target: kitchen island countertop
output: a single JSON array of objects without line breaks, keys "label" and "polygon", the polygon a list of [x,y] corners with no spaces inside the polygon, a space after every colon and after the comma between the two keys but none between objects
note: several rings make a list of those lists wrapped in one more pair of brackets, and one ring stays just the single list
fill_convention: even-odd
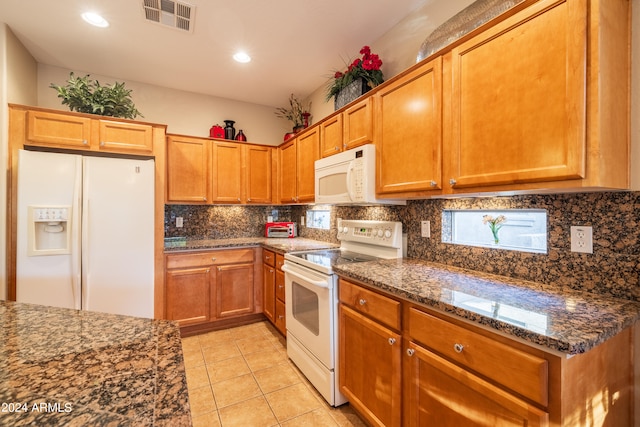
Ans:
[{"label": "kitchen island countertop", "polygon": [[157,320],[4,301],[0,302],[0,425],[43,425],[183,426],[191,426],[190,410],[178,323],[162,320]]},{"label": "kitchen island countertop", "polygon": [[407,258],[346,264],[333,267],[342,278],[355,280],[398,297],[448,313],[538,345],[566,354],[584,353],[630,326],[640,319],[640,303],[586,292],[477,272],[419,260]]},{"label": "kitchen island countertop", "polygon": [[341,245],[301,237],[291,238],[246,237],[246,238],[214,239],[196,239],[174,238],[166,238],[164,251],[167,253],[186,251],[233,248],[251,246],[260,246],[281,253],[332,248],[337,248]]}]

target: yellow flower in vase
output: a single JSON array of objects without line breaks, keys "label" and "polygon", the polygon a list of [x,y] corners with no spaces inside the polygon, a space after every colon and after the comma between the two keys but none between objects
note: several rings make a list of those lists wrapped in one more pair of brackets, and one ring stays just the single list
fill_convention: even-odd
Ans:
[{"label": "yellow flower in vase", "polygon": [[492,215],[484,215],[482,219],[483,224],[488,224],[494,238],[494,243],[497,244],[499,243],[499,239],[498,232],[502,228],[503,224],[507,219],[504,215],[500,215],[494,219]]}]

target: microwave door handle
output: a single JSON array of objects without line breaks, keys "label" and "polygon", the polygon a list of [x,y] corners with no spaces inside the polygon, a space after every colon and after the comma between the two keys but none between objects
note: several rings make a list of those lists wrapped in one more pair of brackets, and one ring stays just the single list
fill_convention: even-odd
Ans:
[{"label": "microwave door handle", "polygon": [[352,192],[353,185],[352,184],[352,172],[355,168],[354,161],[350,161],[347,170],[347,194],[351,202],[355,200],[354,194]]},{"label": "microwave door handle", "polygon": [[327,281],[318,281],[310,279],[309,278],[302,275],[293,271],[285,264],[280,268],[284,271],[289,274],[314,285],[315,286],[325,288],[329,288]]}]

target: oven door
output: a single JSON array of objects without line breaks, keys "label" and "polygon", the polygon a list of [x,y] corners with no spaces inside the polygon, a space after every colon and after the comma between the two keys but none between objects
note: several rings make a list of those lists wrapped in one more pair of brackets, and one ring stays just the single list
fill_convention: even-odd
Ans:
[{"label": "oven door", "polygon": [[335,288],[336,276],[324,274],[286,260],[283,268],[285,275],[286,321],[287,334],[291,335],[322,363],[328,369],[332,371],[335,367],[335,329],[337,318]]}]

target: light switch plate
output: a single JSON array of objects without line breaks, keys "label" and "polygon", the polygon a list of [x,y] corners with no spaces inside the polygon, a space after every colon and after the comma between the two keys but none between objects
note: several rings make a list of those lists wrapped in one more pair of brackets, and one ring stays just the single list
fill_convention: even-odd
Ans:
[{"label": "light switch plate", "polygon": [[430,237],[430,221],[426,220],[425,221],[421,221],[421,236],[424,237]]},{"label": "light switch plate", "polygon": [[176,227],[178,228],[182,228],[183,226],[183,217],[176,217]]}]

